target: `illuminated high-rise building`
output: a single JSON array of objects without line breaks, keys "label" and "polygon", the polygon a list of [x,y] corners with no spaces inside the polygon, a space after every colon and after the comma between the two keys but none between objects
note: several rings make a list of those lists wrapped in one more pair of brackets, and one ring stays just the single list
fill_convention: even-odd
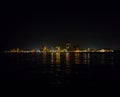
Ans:
[{"label": "illuminated high-rise building", "polygon": [[19,48],[17,48],[16,52],[19,53]]},{"label": "illuminated high-rise building", "polygon": [[56,46],[56,52],[60,52],[60,46]]},{"label": "illuminated high-rise building", "polygon": [[47,47],[45,45],[43,48],[44,53],[45,52],[47,51]]},{"label": "illuminated high-rise building", "polygon": [[40,51],[45,52],[47,51],[47,47],[46,46],[42,46],[40,49]]},{"label": "illuminated high-rise building", "polygon": [[68,42],[67,41],[66,46],[67,51],[70,51],[71,49],[71,44],[72,43]]}]

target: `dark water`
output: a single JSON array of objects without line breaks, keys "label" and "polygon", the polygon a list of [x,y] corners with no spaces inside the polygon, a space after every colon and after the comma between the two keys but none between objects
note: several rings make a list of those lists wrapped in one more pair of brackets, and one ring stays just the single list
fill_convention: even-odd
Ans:
[{"label": "dark water", "polygon": [[105,86],[118,85],[120,81],[120,53],[39,53],[33,54],[28,53],[30,54],[1,54],[0,59],[1,57],[0,72],[0,80],[4,83],[9,85],[12,81],[12,84],[20,86],[25,86],[25,85],[29,86],[33,85],[41,87],[61,87],[68,86],[66,87],[86,86]]}]

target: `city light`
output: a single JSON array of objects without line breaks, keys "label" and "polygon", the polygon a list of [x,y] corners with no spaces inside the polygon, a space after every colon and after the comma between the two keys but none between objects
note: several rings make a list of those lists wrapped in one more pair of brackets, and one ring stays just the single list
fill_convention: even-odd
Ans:
[{"label": "city light", "polygon": [[54,53],[58,53],[62,52],[66,53],[71,52],[102,52],[100,53],[109,52],[114,52],[114,50],[110,49],[102,49],[104,48],[100,49],[88,48],[84,49],[80,49],[79,45],[73,45],[72,47],[71,43],[66,43],[65,47],[64,48],[60,48],[62,47],[58,45],[56,46],[51,46],[51,48],[47,48],[47,46],[43,46],[37,49],[33,49],[29,50],[31,49],[27,50],[29,49],[25,50],[22,50],[18,48],[11,49],[9,50],[5,50],[4,53],[40,53],[45,52]]},{"label": "city light", "polygon": [[65,52],[63,53],[74,52],[102,52],[100,53],[109,52],[114,52],[114,50],[112,50],[110,49],[111,50],[107,49],[93,50],[89,51],[87,49],[81,50],[73,50],[69,51],[65,49],[57,50],[56,49],[54,50],[49,49],[48,51],[34,50],[19,50],[19,51],[16,49],[13,49],[9,50],[5,50],[4,53],[41,53],[45,52],[52,53],[60,53]]}]

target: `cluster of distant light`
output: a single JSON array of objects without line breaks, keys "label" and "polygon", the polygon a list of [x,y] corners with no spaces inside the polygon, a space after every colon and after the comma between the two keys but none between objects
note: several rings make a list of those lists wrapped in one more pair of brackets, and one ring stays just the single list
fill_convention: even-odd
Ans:
[{"label": "cluster of distant light", "polygon": [[43,49],[34,50],[36,49],[28,50],[21,50],[18,48],[5,51],[3,52],[8,53],[35,53],[48,52],[52,52],[53,53],[58,52],[56,53],[65,52],[114,52],[114,50],[110,49],[99,49],[99,50],[87,48],[88,49],[80,50],[79,48],[75,49],[66,48],[64,49],[60,49],[60,47],[57,47],[49,49],[47,47],[43,47]]}]

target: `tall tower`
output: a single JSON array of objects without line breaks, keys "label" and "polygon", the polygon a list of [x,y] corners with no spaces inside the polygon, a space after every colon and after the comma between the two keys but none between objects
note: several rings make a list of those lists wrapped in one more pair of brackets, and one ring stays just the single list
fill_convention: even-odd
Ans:
[{"label": "tall tower", "polygon": [[67,51],[70,51],[71,49],[71,44],[72,43],[68,42],[67,41],[66,46]]}]

